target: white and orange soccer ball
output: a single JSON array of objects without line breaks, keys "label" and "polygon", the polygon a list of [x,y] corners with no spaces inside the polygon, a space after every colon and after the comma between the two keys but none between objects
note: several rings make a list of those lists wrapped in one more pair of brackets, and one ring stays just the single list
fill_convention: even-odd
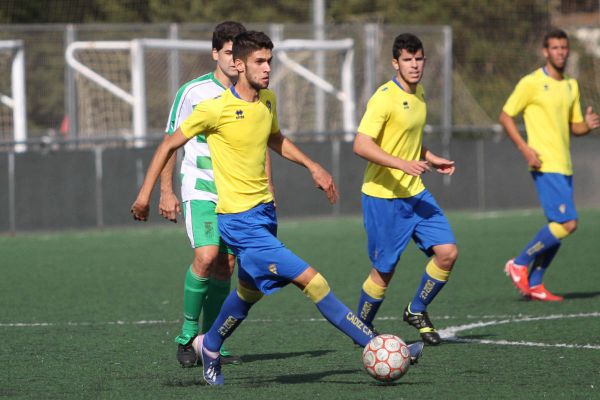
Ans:
[{"label": "white and orange soccer ball", "polygon": [[368,373],[377,380],[385,382],[390,382],[401,378],[408,370],[410,366],[410,352],[408,347],[403,340],[396,336],[389,334],[383,334],[373,338],[365,347],[362,354],[363,365]]}]

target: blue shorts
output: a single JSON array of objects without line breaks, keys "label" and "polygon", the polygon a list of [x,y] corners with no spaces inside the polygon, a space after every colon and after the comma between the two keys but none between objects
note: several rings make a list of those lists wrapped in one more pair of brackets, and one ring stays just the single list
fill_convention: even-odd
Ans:
[{"label": "blue shorts", "polygon": [[232,214],[218,214],[218,225],[221,237],[233,250],[238,259],[238,278],[242,281],[253,285],[263,293],[270,294],[291,282],[309,267],[307,263],[285,247],[283,243],[277,239],[277,221],[274,203],[260,204],[245,212]]},{"label": "blue shorts", "polygon": [[362,203],[364,224],[368,240],[368,251],[373,267],[380,272],[385,273],[392,272],[399,260],[402,253],[412,237],[418,247],[428,256],[433,256],[432,246],[444,244],[452,244],[456,242],[448,221],[441,209],[433,197],[426,189],[415,196],[407,198],[384,199],[362,194]]},{"label": "blue shorts", "polygon": [[538,197],[548,221],[552,222],[563,223],[572,220],[578,219],[574,201],[572,176],[569,176],[557,173],[544,173],[532,171],[531,174],[534,180],[537,191]]}]

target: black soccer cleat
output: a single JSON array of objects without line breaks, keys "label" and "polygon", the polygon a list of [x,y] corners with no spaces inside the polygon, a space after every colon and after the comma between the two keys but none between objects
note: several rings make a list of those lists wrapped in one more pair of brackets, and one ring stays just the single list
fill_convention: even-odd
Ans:
[{"label": "black soccer cleat", "polygon": [[193,344],[193,338],[186,344],[178,344],[176,356],[177,360],[183,368],[190,368],[196,366],[198,361],[198,357],[194,349]]},{"label": "black soccer cleat", "polygon": [[424,342],[429,345],[436,345],[440,344],[442,340],[440,336],[429,319],[427,312],[417,313],[413,313],[409,311],[409,306],[407,306],[404,311],[403,316],[403,320],[412,326],[418,329],[421,337]]}]

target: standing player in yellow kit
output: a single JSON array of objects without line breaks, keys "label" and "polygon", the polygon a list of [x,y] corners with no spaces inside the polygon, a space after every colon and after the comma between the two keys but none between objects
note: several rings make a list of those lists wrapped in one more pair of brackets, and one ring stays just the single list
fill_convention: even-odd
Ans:
[{"label": "standing player in yellow kit", "polygon": [[[573,233],[577,226],[577,215],[573,195],[573,172],[570,151],[570,132],[577,136],[583,135],[600,126],[600,117],[589,106],[583,116],[581,111],[579,87],[577,81],[564,72],[569,54],[569,39],[565,32],[557,29],[550,32],[545,36],[543,43],[543,53],[546,60],[545,65],[520,80],[504,106],[499,119],[507,134],[522,154],[528,165],[537,190],[538,197],[549,224],[543,226],[517,257],[508,261],[505,266],[505,271],[521,294],[534,300],[547,301],[560,301],[564,298],[547,291],[542,281],[543,276],[560,247],[562,240]],[[523,111],[527,137],[527,142],[522,137],[513,118]]]}]

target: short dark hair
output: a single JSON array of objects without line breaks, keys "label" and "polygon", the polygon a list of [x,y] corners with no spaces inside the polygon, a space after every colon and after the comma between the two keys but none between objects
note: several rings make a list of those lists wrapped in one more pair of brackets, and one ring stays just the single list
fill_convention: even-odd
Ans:
[{"label": "short dark hair", "polygon": [[266,49],[273,50],[273,44],[270,38],[265,33],[256,31],[245,31],[236,36],[233,41],[233,59],[239,59],[246,61],[249,54],[257,50]]},{"label": "short dark hair", "polygon": [[218,51],[222,49],[227,42],[232,41],[239,34],[246,31],[246,28],[240,23],[233,21],[224,21],[216,26],[213,32],[212,41],[212,48]]},{"label": "short dark hair", "polygon": [[392,51],[394,59],[398,59],[403,49],[407,50],[409,53],[414,54],[419,50],[422,50],[424,53],[423,45],[420,39],[416,36],[410,33],[404,33],[399,35],[395,38]]},{"label": "short dark hair", "polygon": [[561,29],[553,29],[544,36],[543,42],[543,46],[544,48],[548,48],[550,38],[551,39],[566,39],[568,42],[568,36],[566,32]]}]

